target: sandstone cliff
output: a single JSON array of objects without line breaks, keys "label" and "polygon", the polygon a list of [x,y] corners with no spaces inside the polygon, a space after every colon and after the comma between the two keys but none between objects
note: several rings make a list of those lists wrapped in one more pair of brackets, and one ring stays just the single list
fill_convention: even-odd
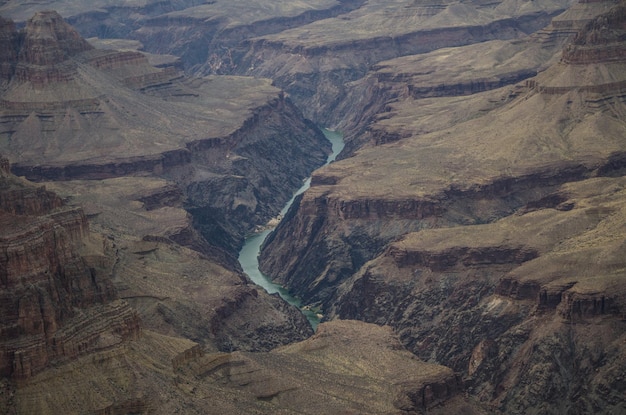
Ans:
[{"label": "sandstone cliff", "polygon": [[366,321],[393,325],[406,345],[420,357],[443,363],[464,374],[469,390],[505,413],[526,413],[539,406],[549,413],[609,413],[622,410],[624,388],[619,379],[626,363],[616,347],[624,338],[623,319],[626,300],[624,285],[623,178],[599,178],[565,185],[558,190],[553,207],[533,208],[490,224],[430,230],[409,234],[388,247],[385,252],[365,266],[341,286],[331,314],[344,318],[359,316]]},{"label": "sandstone cliff", "polygon": [[30,382],[13,391],[12,402],[17,413],[165,414],[180,412],[187,414],[237,414],[350,413],[374,414],[387,413],[479,414],[485,413],[473,402],[462,395],[460,380],[452,371],[442,366],[421,361],[404,349],[390,329],[355,321],[339,321],[321,325],[319,333],[310,339],[265,353],[206,353],[191,341],[164,336],[145,329],[140,339],[128,343],[124,346],[97,353],[51,369],[34,377]]},{"label": "sandstone cliff", "polygon": [[[88,225],[81,210],[66,207],[59,197],[43,188],[37,188],[10,175],[6,169],[0,179],[0,220],[2,224],[0,268],[1,339],[0,346],[0,373],[3,377],[24,380],[41,371],[53,362],[73,359],[82,354],[109,347],[126,339],[137,336],[139,331],[137,315],[127,304],[116,300],[116,292],[108,276],[89,264],[80,254],[84,239],[88,237]],[[7,168],[8,164],[4,158],[3,167]]]},{"label": "sandstone cliff", "polygon": [[[566,46],[564,60],[552,59],[551,66],[524,83],[464,97],[428,97],[407,93],[388,103],[390,109],[370,127],[381,139],[313,174],[312,187],[283,221],[261,255],[262,269],[306,300],[324,308],[328,318],[355,318],[396,327],[404,344],[420,356],[466,373],[471,393],[505,413],[623,411],[623,386],[619,380],[625,364],[616,346],[623,338],[623,251],[624,233],[620,221],[624,147],[622,84],[624,60],[619,58],[622,10],[620,6],[596,18],[579,16],[579,38]],[[404,85],[406,65],[384,68],[399,86]],[[576,53],[584,37],[586,50],[611,44],[612,53]],[[423,63],[427,57],[403,60]]]},{"label": "sandstone cliff", "polygon": [[[612,1],[408,2],[320,1],[304,3],[257,2],[245,9],[237,2],[162,2],[155,6],[106,4],[91,13],[81,5],[64,9],[91,35],[115,34],[140,38],[150,50],[180,53],[189,72],[268,74],[319,123],[339,125],[348,132],[350,157],[313,174],[313,187],[298,200],[268,244],[262,261],[267,271],[315,306],[321,305],[328,318],[355,318],[393,327],[404,346],[424,360],[448,366],[426,365],[407,356],[386,332],[364,324],[333,321],[308,341],[269,353],[204,353],[194,344],[162,334],[190,337],[211,351],[262,350],[309,335],[293,309],[257,290],[232,269],[232,254],[249,225],[263,222],[314,165],[286,167],[276,161],[315,153],[315,160],[323,159],[314,131],[301,118],[292,103],[268,82],[239,78],[180,79],[174,71],[149,68],[140,54],[85,50],[57,67],[73,95],[32,82],[6,91],[5,136],[21,142],[13,153],[28,157],[53,156],[54,162],[27,161],[14,170],[38,178],[105,180],[61,181],[46,186],[83,204],[94,228],[107,236],[97,241],[113,260],[90,259],[109,269],[120,295],[137,309],[147,325],[147,340],[60,368],[17,391],[21,412],[87,412],[104,413],[169,412],[206,413],[207,401],[216,413],[368,412],[359,401],[364,395],[377,410],[479,413],[474,398],[500,413],[618,413],[624,411],[623,307],[624,235],[623,11]],[[98,385],[80,408],[45,397],[44,389],[82,390],[72,382]],[[278,138],[286,127],[307,138],[292,147],[314,144],[300,153]],[[93,135],[115,158],[79,145],[102,126],[108,134]],[[106,81],[115,86],[105,90],[105,105],[83,80]],[[15,99],[37,86],[42,102]],[[200,133],[184,118],[201,106],[209,111],[195,117]],[[93,379],[81,371],[97,372],[104,366],[110,377]],[[168,390],[166,398],[157,399],[145,390]],[[85,127],[87,118],[98,118],[98,128]],[[13,65],[2,69],[15,81]],[[20,40],[9,26],[7,38]],[[471,397],[468,401],[459,396],[460,387]],[[158,123],[166,113],[171,125]]]},{"label": "sandstone cliff", "polygon": [[7,23],[5,48],[16,56],[16,71],[0,95],[1,148],[14,163],[13,172],[33,180],[101,179],[139,174],[161,175],[173,179],[187,199],[186,203],[204,237],[213,245],[233,255],[238,249],[245,234],[275,215],[310,171],[324,162],[329,146],[319,129],[303,118],[287,97],[267,80],[235,77],[183,78],[173,67],[157,68],[150,66],[147,58],[139,52],[95,50],[55,12],[41,12],[29,20],[20,43],[10,40],[19,37],[14,27]]}]

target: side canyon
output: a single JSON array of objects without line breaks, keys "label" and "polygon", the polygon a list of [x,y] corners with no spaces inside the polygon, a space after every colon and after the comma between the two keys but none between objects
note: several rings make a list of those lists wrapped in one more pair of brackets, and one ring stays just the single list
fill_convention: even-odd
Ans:
[{"label": "side canyon", "polygon": [[[382,1],[374,0],[256,1],[123,1],[51,2],[0,1],[0,405],[0,414],[57,413],[130,414],[264,414],[319,413],[400,414],[612,414],[626,411],[626,255],[626,141],[626,6],[615,0]],[[260,270],[324,318],[314,333],[301,311],[252,283],[236,260],[246,236],[274,224],[259,257]],[[347,144],[337,160],[323,167],[331,148],[318,126],[340,130]],[[278,221],[276,215],[308,176],[312,184]]]}]

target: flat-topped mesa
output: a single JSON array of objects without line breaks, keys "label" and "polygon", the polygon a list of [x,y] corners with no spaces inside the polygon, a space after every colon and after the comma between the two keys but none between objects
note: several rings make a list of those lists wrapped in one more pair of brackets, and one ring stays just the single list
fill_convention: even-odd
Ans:
[{"label": "flat-topped mesa", "polygon": [[97,69],[103,71],[117,78],[127,87],[138,90],[143,88],[152,87],[169,83],[173,80],[182,77],[174,66],[169,66],[162,68],[158,68],[151,66],[147,57],[142,53],[135,51],[124,51],[96,49],[83,54],[79,58],[80,62],[84,62]]},{"label": "flat-topped mesa", "polygon": [[78,32],[65,22],[61,16],[55,11],[43,11],[37,13],[27,22],[23,41],[19,49],[18,62],[15,72],[17,79],[22,82],[30,81],[34,85],[40,87],[52,82],[59,82],[68,81],[74,78],[75,65],[68,62],[68,58],[93,48]]}]

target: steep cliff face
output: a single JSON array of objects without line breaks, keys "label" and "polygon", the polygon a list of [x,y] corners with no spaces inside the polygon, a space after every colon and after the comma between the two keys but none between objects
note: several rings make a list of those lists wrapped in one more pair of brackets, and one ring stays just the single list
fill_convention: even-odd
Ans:
[{"label": "steep cliff face", "polygon": [[[43,278],[55,269],[67,278],[65,287],[73,293],[71,280],[82,274],[81,261],[87,261],[86,270],[99,269],[113,281],[101,282],[99,273],[89,273],[94,292],[83,301],[64,294],[53,294],[65,301],[62,315],[74,319],[73,309],[86,301],[110,302],[114,292],[133,306],[150,329],[195,339],[211,350],[264,350],[309,336],[312,332],[304,316],[281,300],[260,292],[241,273],[234,257],[247,231],[273,217],[304,177],[327,157],[329,143],[315,126],[302,118],[298,110],[270,81],[239,77],[184,78],[173,69],[153,68],[142,53],[92,49],[54,12],[36,14],[26,26],[23,41],[17,43],[19,59],[40,69],[71,68],[71,75],[64,81],[14,76],[1,92],[2,146],[17,163],[11,170],[32,179],[58,181],[46,184],[69,200],[82,203],[98,234],[85,242],[86,220],[80,213],[82,230],[76,230],[70,214],[55,212],[64,207],[60,198],[44,189],[23,192],[10,188],[0,198],[1,205],[12,213],[27,214],[42,208],[51,209],[57,222],[47,222],[45,236],[34,235],[31,245],[36,253],[8,250],[15,272],[34,272],[26,278]],[[71,230],[83,236],[82,242],[92,249],[85,259],[54,244],[67,240],[61,233]],[[7,231],[7,247],[16,239],[26,238],[17,224],[13,232]],[[82,314],[67,324],[87,325]],[[29,265],[30,258],[42,254],[36,268]],[[64,261],[72,262],[67,271],[59,264]],[[87,349],[95,338],[85,340]],[[60,345],[63,340],[60,336],[53,341]],[[86,280],[76,284],[90,286]]]},{"label": "steep cliff face", "polygon": [[241,2],[224,3],[212,2],[159,15],[147,10],[146,13],[155,16],[150,18],[131,35],[140,39],[147,49],[158,53],[172,53],[181,57],[187,70],[195,73],[218,74],[241,73],[238,69],[241,56],[240,43],[252,38],[282,31],[339,15],[355,9],[364,4],[363,0],[318,0],[305,3],[281,3],[262,1],[253,3]]},{"label": "steep cliff face", "polygon": [[[287,97],[267,80],[235,77],[184,78],[172,68],[153,68],[142,53],[129,51],[94,50],[55,12],[37,13],[26,26],[23,40],[17,44],[17,72],[2,93],[0,109],[2,148],[14,162],[13,172],[33,180],[103,179],[138,174],[150,174],[173,178],[187,198],[186,204],[209,243],[232,254],[237,252],[245,233],[273,217],[310,172],[325,161],[330,145],[319,130],[304,118]],[[49,74],[64,74],[62,79]]]},{"label": "steep cliff face", "polygon": [[76,68],[72,63],[68,62],[68,58],[92,48],[75,30],[66,24],[58,13],[51,11],[39,12],[28,22],[19,52],[17,64],[15,68],[15,76],[20,82],[29,81],[36,88],[40,88],[50,83],[65,82],[71,80],[75,75]]},{"label": "steep cliff face", "polygon": [[383,254],[370,262],[341,286],[331,315],[343,318],[359,316],[366,321],[394,326],[406,346],[422,358],[440,362],[463,374],[472,393],[506,413],[526,413],[540,406],[548,413],[583,413],[591,411],[606,413],[622,410],[624,386],[619,380],[626,364],[617,346],[625,336],[623,321],[626,293],[623,287],[624,270],[623,188],[624,178],[603,178],[565,185],[557,192],[562,201],[553,208],[533,210],[486,225],[423,231],[410,234],[390,245]]},{"label": "steep cliff face", "polygon": [[[439,365],[423,362],[404,349],[390,329],[355,321],[343,321],[320,325],[318,333],[310,339],[265,353],[232,352],[224,353],[207,352],[191,341],[161,335],[145,330],[141,338],[123,347],[100,352],[53,368],[12,392],[12,403],[17,413],[38,413],[43,415],[63,413],[126,414],[169,414],[179,412],[187,414],[218,414],[335,413],[359,413],[364,414],[425,412],[436,414],[484,414],[479,405],[463,396],[460,390],[460,379],[449,369]],[[3,396],[0,389],[0,403]]]},{"label": "steep cliff face", "polygon": [[[332,285],[367,261],[387,242],[403,232],[425,228],[488,222],[510,214],[528,204],[541,204],[557,185],[595,175],[619,174],[623,146],[619,111],[603,111],[610,101],[621,107],[618,90],[609,87],[621,77],[623,63],[606,62],[601,68],[561,63],[555,64],[527,84],[459,100],[431,99],[434,114],[414,115],[424,101],[410,97],[393,104],[395,110],[370,128],[397,139],[397,143],[362,149],[356,156],[326,167],[315,174],[311,191],[301,199],[300,205],[279,228],[262,259],[264,270],[318,301],[315,286]],[[467,121],[455,114],[440,124],[441,130],[428,134],[419,134],[435,114],[443,114],[449,110],[470,115]],[[485,106],[481,112],[471,108],[472,104],[484,105],[491,100],[507,103],[503,106]],[[289,258],[287,246],[299,253]],[[291,283],[296,278],[307,282],[303,284]],[[286,235],[299,234],[297,242]],[[315,258],[315,261],[300,261],[303,257]],[[529,125],[527,119],[533,119],[535,124]]]},{"label": "steep cliff face", "polygon": [[[205,380],[204,387],[222,384],[223,390],[215,399],[220,404],[220,396],[236,393],[239,398],[228,412],[271,413],[275,411],[329,413],[384,413],[419,412],[461,414],[475,414],[484,413],[478,405],[462,397],[460,380],[449,368],[424,362],[407,353],[389,329],[356,321],[335,321],[320,325],[317,333],[307,340],[261,354],[241,353],[207,355],[186,361],[179,369],[183,376],[194,375]],[[250,397],[257,402],[252,409],[248,407]],[[329,399],[332,395],[342,399]]]},{"label": "steep cliff face", "polygon": [[[456,3],[446,2],[435,5],[428,2],[407,1],[391,4],[384,2],[367,2],[354,11],[289,30],[248,40],[245,53],[237,67],[237,73],[247,73],[270,77],[293,96],[295,102],[305,110],[305,115],[330,125],[346,127],[345,118],[361,111],[344,111],[342,107],[354,105],[354,96],[344,101],[346,94],[353,88],[348,84],[365,76],[372,65],[392,58],[425,53],[442,48],[468,45],[498,39],[515,39],[537,30],[549,23],[551,17],[568,6],[568,2],[537,6],[528,4],[527,10],[514,9],[498,2],[487,5],[477,2]],[[362,106],[376,103],[363,99]],[[364,92],[359,88],[355,95]]]},{"label": "steep cliff face", "polygon": [[82,211],[65,207],[55,194],[28,184],[5,172],[0,178],[2,234],[0,238],[0,296],[1,312],[0,375],[23,380],[42,370],[52,362],[75,358],[81,354],[107,347],[138,334],[138,317],[127,305],[116,300],[116,293],[110,280],[96,269],[89,266],[79,253],[83,239],[87,237],[88,227]]},{"label": "steep cliff face", "polygon": [[[470,392],[504,413],[622,411],[624,361],[618,345],[623,339],[624,278],[622,209],[624,134],[622,91],[624,63],[617,52],[606,55],[589,52],[588,59],[552,61],[552,65],[525,83],[465,97],[422,97],[405,92],[369,129],[379,141],[356,152],[353,156],[327,166],[314,174],[312,187],[285,218],[261,254],[262,269],[309,302],[324,306],[327,318],[358,318],[369,322],[393,325],[405,345],[422,358],[441,363],[465,374]],[[589,23],[580,34],[607,23],[607,40],[592,36],[587,46],[611,44],[621,33],[620,7],[596,18],[578,16]],[[389,66],[383,70],[401,84],[406,68]],[[575,41],[565,51],[576,50]]]}]

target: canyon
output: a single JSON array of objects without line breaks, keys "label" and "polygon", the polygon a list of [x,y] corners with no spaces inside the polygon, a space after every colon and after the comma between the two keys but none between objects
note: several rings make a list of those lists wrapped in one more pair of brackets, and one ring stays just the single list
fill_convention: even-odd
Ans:
[{"label": "canyon", "polygon": [[[446,413],[471,414],[620,413],[626,409],[624,216],[626,12],[621,1],[365,1],[259,2],[186,1],[0,2],[0,154],[0,245],[0,374],[0,413]],[[265,242],[259,258],[260,270],[324,317],[315,334],[300,311],[252,283],[235,260],[246,236],[268,224],[308,175],[312,186],[297,198]],[[347,145],[337,160],[321,168],[331,149],[317,125],[341,130]]]}]

